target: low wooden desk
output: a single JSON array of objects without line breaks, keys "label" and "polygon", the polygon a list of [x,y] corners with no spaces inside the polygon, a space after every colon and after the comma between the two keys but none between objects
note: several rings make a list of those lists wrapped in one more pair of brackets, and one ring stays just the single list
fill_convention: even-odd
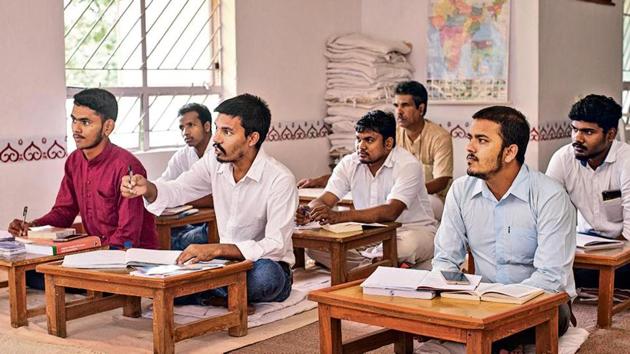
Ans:
[{"label": "low wooden desk", "polygon": [[37,265],[60,260],[67,254],[89,251],[90,250],[82,250],[80,251],[67,253],[53,256],[27,253],[10,257],[0,257],[0,267],[8,272],[8,281],[4,281],[0,282],[0,288],[4,287],[8,287],[9,294],[11,327],[17,328],[28,324],[28,318],[44,314],[46,310],[44,306],[31,309],[27,309],[26,294],[26,271],[35,269]]},{"label": "low wooden desk", "polygon": [[169,250],[171,245],[171,229],[175,227],[205,222],[208,224],[208,243],[218,243],[219,241],[215,212],[212,208],[200,208],[198,213],[189,216],[181,217],[179,215],[163,216],[156,217],[156,223],[158,234],[160,249]]},{"label": "low wooden desk", "polygon": [[598,305],[597,325],[601,328],[610,328],[613,314],[620,312],[630,307],[630,299],[616,305],[613,305],[615,270],[629,263],[630,263],[630,242],[626,241],[624,247],[615,249],[588,251],[588,252],[577,248],[574,263],[574,268],[592,269],[599,270]]},{"label": "low wooden desk", "polygon": [[[153,340],[155,353],[174,353],[175,342],[203,334],[207,332],[227,328],[230,336],[243,336],[247,334],[247,296],[246,271],[252,268],[252,261],[243,261],[220,268],[163,278],[149,278],[129,275],[127,270],[99,270],[64,268],[57,262],[37,266],[37,271],[45,274],[46,288],[46,311],[48,322],[48,333],[60,337],[66,337],[66,321],[117,308],[123,306],[123,315],[130,317],[141,317],[140,297],[153,298]],[[175,326],[173,308],[174,298],[228,285],[229,294],[228,301],[228,313],[223,315],[196,321],[186,325]],[[74,305],[65,305],[64,300],[66,286],[96,291],[117,294]]]},{"label": "low wooden desk", "polygon": [[[402,225],[393,221],[385,227],[364,227],[364,231],[344,233],[333,233],[321,229],[309,230],[295,230],[292,237],[294,252],[296,259],[295,267],[305,267],[304,250],[306,248],[328,251],[331,257],[331,285],[344,283],[351,280],[366,278],[379,266],[397,266],[396,229]],[[383,241],[383,260],[364,266],[355,268],[349,271],[346,270],[346,256],[348,250],[377,243]]]},{"label": "low wooden desk", "polygon": [[[317,198],[324,193],[324,188],[300,188],[298,190],[299,196],[299,200],[300,204],[306,204],[313,200]],[[345,196],[336,205],[340,206],[350,207],[348,208],[354,209],[353,201],[352,196],[349,192],[349,194]]]},{"label": "low wooden desk", "polygon": [[[365,352],[395,342],[396,353],[412,353],[413,343],[410,333],[428,337],[443,339],[466,344],[467,353],[472,354],[490,353],[492,342],[531,327],[536,327],[536,353],[558,353],[558,306],[568,301],[567,293],[551,294],[544,294],[522,305],[470,301],[444,300],[438,297],[432,300],[423,300],[398,297],[363,295],[359,285],[360,281],[353,282],[311,292],[307,298],[318,302],[320,343],[320,353]],[[353,321],[386,328],[391,330],[382,331],[341,344],[341,320]]]}]

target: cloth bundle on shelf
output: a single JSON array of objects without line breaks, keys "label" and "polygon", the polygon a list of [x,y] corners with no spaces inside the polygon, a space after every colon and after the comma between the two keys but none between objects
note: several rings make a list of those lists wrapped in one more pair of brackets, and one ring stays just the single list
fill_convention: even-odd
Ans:
[{"label": "cloth bundle on shelf", "polygon": [[328,41],[325,56],[328,60],[326,75],[327,79],[325,98],[327,105],[327,116],[323,119],[332,132],[328,137],[331,144],[330,154],[331,158],[335,163],[343,156],[354,151],[354,124],[368,111],[378,109],[388,111],[392,111],[393,92],[396,84],[402,81],[411,80],[414,70],[412,65],[408,63],[406,56],[411,52],[411,45],[402,41],[397,41],[376,39],[366,35],[357,33],[332,36]]}]

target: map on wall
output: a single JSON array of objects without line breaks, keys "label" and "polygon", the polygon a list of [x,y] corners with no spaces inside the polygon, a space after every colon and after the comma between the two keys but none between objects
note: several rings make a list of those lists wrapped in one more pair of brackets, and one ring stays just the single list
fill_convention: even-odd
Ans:
[{"label": "map on wall", "polygon": [[509,17],[510,0],[430,0],[429,7],[427,58],[427,86],[429,97],[433,102],[468,103],[507,102],[508,98]]}]

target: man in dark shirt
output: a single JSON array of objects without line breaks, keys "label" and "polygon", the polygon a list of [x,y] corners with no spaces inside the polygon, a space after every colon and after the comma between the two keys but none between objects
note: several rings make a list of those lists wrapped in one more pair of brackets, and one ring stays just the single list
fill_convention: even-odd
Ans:
[{"label": "man in dark shirt", "polygon": [[73,137],[76,143],[77,149],[69,155],[65,165],[65,173],[54,205],[50,212],[39,218],[29,222],[18,219],[13,220],[9,226],[9,232],[15,235],[27,235],[28,227],[46,225],[61,227],[70,227],[78,213],[81,215],[83,225],[86,233],[99,236],[103,245],[108,245],[118,248],[128,247],[157,248],[158,244],[154,217],[146,211],[140,198],[134,199],[122,198],[119,187],[122,176],[128,174],[129,168],[136,174],[146,176],[146,172],[139,160],[129,152],[111,143],[108,137],[113,131],[118,111],[116,99],[110,92],[95,88],[81,91],[74,96],[74,104],[71,116]]}]

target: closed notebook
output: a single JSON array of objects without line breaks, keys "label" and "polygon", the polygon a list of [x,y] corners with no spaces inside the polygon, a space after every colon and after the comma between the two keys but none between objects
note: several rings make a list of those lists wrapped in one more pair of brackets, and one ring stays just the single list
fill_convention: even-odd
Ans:
[{"label": "closed notebook", "polygon": [[26,251],[29,253],[47,255],[55,255],[67,253],[94,248],[101,246],[101,242],[99,236],[86,236],[71,241],[59,242],[44,239],[32,240],[33,242],[25,244]]},{"label": "closed notebook", "polygon": [[624,241],[594,236],[589,235],[580,233],[577,233],[576,238],[576,247],[586,250],[595,250],[604,249],[619,248],[623,247]]},{"label": "closed notebook", "polygon": [[522,304],[544,293],[542,289],[519,284],[508,284],[506,285],[498,283],[480,283],[478,287],[474,290],[464,291],[445,291],[440,294],[441,297],[446,298],[465,300],[494,302],[518,304]]},{"label": "closed notebook", "polygon": [[76,234],[76,229],[72,228],[64,228],[49,226],[41,226],[39,227],[33,227],[29,228],[28,233],[28,238],[35,239],[50,239],[50,240],[63,238],[71,236]]},{"label": "closed notebook", "polygon": [[329,224],[325,224],[321,226],[324,230],[335,233],[339,233],[356,232],[361,231],[363,230],[362,225],[363,224],[352,222],[344,222],[346,223]]},{"label": "closed notebook", "polygon": [[193,208],[193,206],[191,205],[183,205],[181,206],[180,206],[169,208],[164,209],[160,216],[166,216],[175,215],[185,211]]},{"label": "closed notebook", "polygon": [[363,294],[370,295],[389,296],[393,296],[409,298],[424,299],[428,300],[433,299],[436,295],[436,291],[422,291],[413,289],[413,290],[392,289],[369,287],[362,287]]}]

